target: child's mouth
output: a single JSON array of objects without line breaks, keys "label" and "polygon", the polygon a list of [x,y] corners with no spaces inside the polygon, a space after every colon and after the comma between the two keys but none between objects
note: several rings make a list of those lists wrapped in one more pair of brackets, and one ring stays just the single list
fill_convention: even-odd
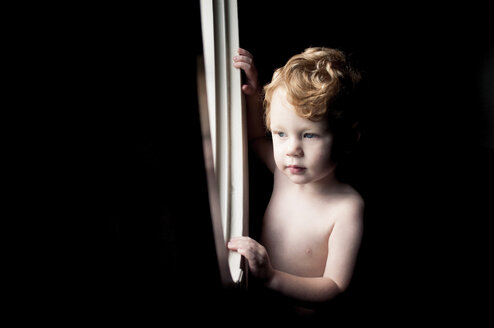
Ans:
[{"label": "child's mouth", "polygon": [[294,174],[298,174],[303,173],[306,169],[305,167],[294,165],[288,165],[287,167],[290,172],[290,173]]}]

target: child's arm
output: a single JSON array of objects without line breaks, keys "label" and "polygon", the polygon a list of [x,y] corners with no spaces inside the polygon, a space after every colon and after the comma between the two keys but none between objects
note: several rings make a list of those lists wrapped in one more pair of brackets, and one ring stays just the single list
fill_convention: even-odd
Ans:
[{"label": "child's arm", "polygon": [[273,155],[272,142],[266,136],[266,130],[264,126],[263,113],[264,113],[263,106],[262,90],[258,80],[258,73],[253,61],[253,56],[246,50],[239,48],[238,51],[238,55],[233,58],[234,62],[233,67],[244,70],[246,77],[245,84],[242,85],[242,90],[246,97],[248,132],[249,142],[252,148],[265,163],[273,173],[275,166]]},{"label": "child's arm", "polygon": [[277,270],[272,267],[267,253],[264,247],[249,237],[232,238],[228,244],[229,249],[236,251],[248,259],[250,272],[255,277],[264,281],[267,287],[286,296],[305,303],[321,303],[329,300],[345,290],[349,285],[361,240],[362,232],[362,206],[348,210],[335,225],[328,242],[329,249],[324,273],[322,277],[302,277]]},{"label": "child's arm", "polygon": [[282,294],[303,302],[314,303],[324,302],[330,300],[340,293],[346,290],[350,282],[352,276],[357,255],[360,244],[362,232],[362,219],[359,213],[355,212],[336,223],[334,227],[328,242],[328,253],[325,270],[322,277],[302,277],[275,270],[275,273],[267,284],[268,288],[278,291]]}]

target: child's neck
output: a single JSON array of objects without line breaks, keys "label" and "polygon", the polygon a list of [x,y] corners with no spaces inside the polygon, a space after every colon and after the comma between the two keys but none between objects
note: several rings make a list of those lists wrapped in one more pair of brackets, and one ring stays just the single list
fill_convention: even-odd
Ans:
[{"label": "child's neck", "polygon": [[340,189],[342,185],[340,181],[335,177],[334,170],[323,178],[319,180],[312,182],[304,184],[294,184],[295,189],[301,193],[309,195],[325,195],[336,192]]}]

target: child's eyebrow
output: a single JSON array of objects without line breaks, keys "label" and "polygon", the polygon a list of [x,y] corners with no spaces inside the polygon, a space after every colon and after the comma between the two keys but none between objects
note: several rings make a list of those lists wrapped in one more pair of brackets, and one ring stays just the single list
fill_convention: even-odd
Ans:
[{"label": "child's eyebrow", "polygon": [[300,130],[305,131],[311,131],[320,132],[324,129],[320,126],[314,125],[302,125],[301,127],[300,125]]}]

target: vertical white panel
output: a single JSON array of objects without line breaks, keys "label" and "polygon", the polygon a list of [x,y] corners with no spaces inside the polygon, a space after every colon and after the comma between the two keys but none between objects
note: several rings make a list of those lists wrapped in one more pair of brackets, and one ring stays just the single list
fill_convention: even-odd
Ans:
[{"label": "vertical white panel", "polygon": [[[211,205],[218,258],[220,262],[224,260],[231,275],[227,278],[222,276],[223,282],[233,281],[238,282],[242,281],[241,257],[238,253],[226,251],[226,241],[235,236],[247,235],[248,217],[248,197],[246,124],[241,87],[241,72],[233,67],[233,57],[236,53],[239,46],[238,33],[238,17],[236,0],[201,0],[201,18],[202,22],[205,72],[205,78],[207,86],[207,104],[209,115],[202,114],[201,119],[208,116],[213,151],[215,180],[212,184],[208,179],[210,195],[210,202],[218,202]],[[220,263],[220,273],[224,274],[224,263]]]},{"label": "vertical white panel", "polygon": [[[243,113],[240,70],[233,68],[233,56],[235,56],[239,47],[237,1],[227,1],[226,12],[226,16],[227,32],[226,36],[227,44],[227,60],[229,72],[229,100],[230,122],[230,143],[231,187],[231,216],[229,232],[231,236],[241,236],[248,233],[244,231],[243,223],[246,218],[245,214],[248,207],[244,202],[245,188],[247,186],[245,166],[245,143],[243,124]],[[234,281],[239,280],[242,274],[240,266],[241,256],[235,252],[230,252],[229,257],[230,270]]]},{"label": "vertical white panel", "polygon": [[207,99],[207,105],[209,109],[215,109],[213,110],[208,110],[210,130],[211,143],[214,162],[214,167],[216,167],[216,145],[217,141],[216,134],[216,98],[215,94],[216,90],[215,65],[215,49],[214,26],[214,21],[213,0],[200,0],[201,19],[201,23],[203,46],[204,70],[205,74]]},{"label": "vertical white panel", "polygon": [[226,46],[225,0],[217,0],[213,2],[214,10],[215,44],[216,91],[217,147],[217,161],[216,172],[218,181],[222,219],[222,224],[225,238],[229,236],[230,222],[230,146],[230,126],[229,105],[228,74]]},{"label": "vertical white panel", "polygon": [[[221,211],[220,206],[218,182],[215,171],[212,147],[211,140],[212,142],[210,127],[208,102],[207,102],[206,79],[204,68],[204,58],[198,58],[198,79],[199,107],[200,113],[204,155],[208,186],[208,191],[215,244],[220,274],[223,284],[230,285],[234,283],[231,276],[228,258],[228,251],[225,245],[225,238],[222,226]],[[216,119],[215,114],[212,119]]]}]

